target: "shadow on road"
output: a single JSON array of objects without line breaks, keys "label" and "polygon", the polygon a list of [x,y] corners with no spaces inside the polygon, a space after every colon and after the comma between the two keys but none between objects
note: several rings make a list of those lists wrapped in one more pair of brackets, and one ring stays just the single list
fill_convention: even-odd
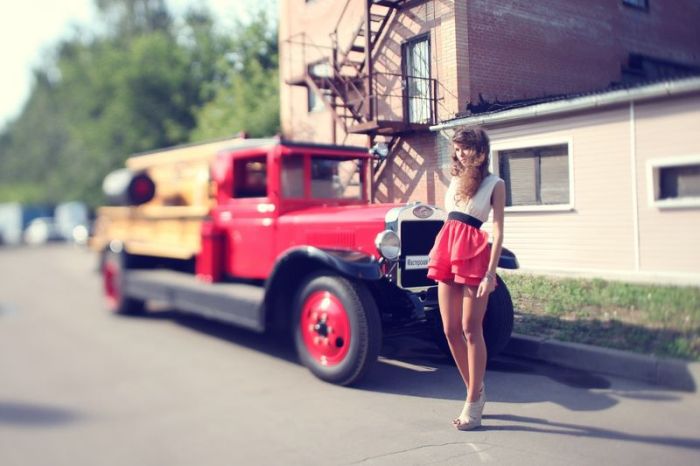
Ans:
[{"label": "shadow on road", "polygon": [[121,318],[155,320],[167,320],[192,330],[251,349],[256,350],[291,363],[299,364],[297,357],[291,342],[266,334],[262,334],[195,315],[183,313],[175,310],[159,310],[136,316],[117,316]]},{"label": "shadow on road", "polygon": [[515,423],[511,425],[483,426],[481,430],[496,431],[516,431],[533,432],[549,434],[568,435],[580,437],[590,437],[633,442],[662,445],[692,449],[700,449],[700,439],[694,438],[687,438],[652,436],[630,434],[613,430],[567,423],[555,422],[538,418],[513,415],[484,415],[484,420],[497,420]]},{"label": "shadow on road", "polygon": [[[592,411],[608,409],[618,403],[617,399],[602,391],[593,391],[608,389],[611,385],[608,379],[598,375],[511,357],[497,357],[488,364],[486,379],[489,400],[497,402],[518,403],[552,402],[574,411]],[[445,399],[459,401],[464,400],[465,390],[453,361],[435,348],[431,341],[411,336],[397,341],[390,340],[385,342],[383,355],[390,359],[390,363],[379,364],[359,388],[369,390],[413,396]],[[514,387],[510,379],[513,374],[522,374],[533,377],[528,387]],[[542,380],[547,379],[556,384],[548,384]]]},{"label": "shadow on road", "polygon": [[20,402],[4,402],[0,401],[0,425],[7,424],[18,426],[33,427],[43,427],[60,425],[76,421],[79,417],[77,413],[67,410],[50,406]]},{"label": "shadow on road", "polygon": [[[497,357],[489,363],[487,374],[490,401],[512,403],[553,402],[574,411],[593,411],[607,409],[617,404],[619,397],[672,401],[679,398],[671,395],[651,392],[647,390],[611,390],[611,382],[603,376],[583,371],[570,369],[529,360],[509,357]],[[432,342],[429,336],[419,334],[385,338],[379,362],[354,389],[418,397],[460,401],[464,399],[464,387],[453,361],[441,352]],[[260,334],[200,317],[169,310],[160,310],[136,318],[154,320],[165,319],[201,333],[270,355],[293,364],[299,363],[291,341],[265,334]],[[508,377],[514,374],[522,374],[532,377],[532,386],[527,388],[513,387]],[[553,382],[548,384],[543,379]]]}]

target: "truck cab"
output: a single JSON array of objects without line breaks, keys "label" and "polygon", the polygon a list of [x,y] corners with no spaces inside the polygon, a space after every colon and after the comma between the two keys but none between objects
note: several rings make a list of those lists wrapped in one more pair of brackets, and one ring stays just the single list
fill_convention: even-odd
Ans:
[{"label": "truck cab", "polygon": [[217,199],[211,213],[212,230],[223,237],[226,249],[222,275],[263,280],[270,275],[278,258],[288,249],[298,246],[312,246],[324,248],[346,248],[376,256],[377,252],[374,243],[376,233],[382,229],[387,206],[369,206],[369,173],[371,158],[366,148],[292,143],[287,142],[270,145],[263,144],[244,149],[239,148],[219,152],[212,168],[212,179]]}]

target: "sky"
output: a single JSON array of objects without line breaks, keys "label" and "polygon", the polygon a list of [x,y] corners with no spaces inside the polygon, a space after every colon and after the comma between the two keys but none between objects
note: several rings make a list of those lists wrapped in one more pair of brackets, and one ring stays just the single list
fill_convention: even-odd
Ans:
[{"label": "sky", "polygon": [[[41,57],[62,37],[70,37],[74,25],[89,26],[95,15],[93,0],[46,0],[8,1],[0,16],[0,59],[2,71],[0,79],[0,130],[9,121],[19,114],[30,92],[32,80],[32,69],[41,61]],[[224,25],[238,17],[244,20],[250,8],[261,3],[276,4],[272,1],[262,2],[258,0],[167,0],[172,12],[176,15],[190,5],[207,4]]]}]

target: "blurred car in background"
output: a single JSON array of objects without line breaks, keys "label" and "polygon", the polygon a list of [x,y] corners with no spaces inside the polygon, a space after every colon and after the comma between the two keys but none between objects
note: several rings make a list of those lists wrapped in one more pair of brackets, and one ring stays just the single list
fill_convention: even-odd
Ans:
[{"label": "blurred car in background", "polygon": [[47,243],[51,241],[58,241],[64,239],[59,231],[53,218],[51,217],[40,217],[31,221],[25,230],[23,236],[24,242],[29,245],[38,245]]},{"label": "blurred car in background", "polygon": [[33,220],[40,217],[49,217],[53,215],[54,208],[50,205],[34,204],[29,204],[25,205],[18,202],[0,203],[0,245],[12,246],[16,246],[21,244],[23,240],[23,233]]},{"label": "blurred car in background", "polygon": [[63,202],[56,206],[54,214],[55,224],[57,231],[64,240],[81,244],[86,244],[89,231],[89,217],[88,208],[85,203],[79,201]]}]

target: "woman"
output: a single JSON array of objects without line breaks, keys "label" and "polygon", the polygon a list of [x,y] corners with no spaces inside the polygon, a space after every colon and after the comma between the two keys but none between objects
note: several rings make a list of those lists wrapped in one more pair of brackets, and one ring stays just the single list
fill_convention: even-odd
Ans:
[{"label": "woman", "polygon": [[[469,430],[479,427],[486,397],[483,383],[487,358],[487,352],[483,334],[483,322],[489,295],[496,287],[496,269],[502,246],[505,197],[505,183],[497,176],[488,172],[490,147],[488,135],[481,128],[462,128],[457,130],[452,139],[454,147],[452,178],[445,197],[445,208],[448,212],[448,218],[436,238],[435,243],[429,255],[428,277],[438,281],[438,300],[445,333],[454,359],[467,389],[466,402],[460,415],[452,422],[459,430]],[[488,234],[480,229],[482,223],[487,220],[493,207],[493,245],[489,247]]]}]

